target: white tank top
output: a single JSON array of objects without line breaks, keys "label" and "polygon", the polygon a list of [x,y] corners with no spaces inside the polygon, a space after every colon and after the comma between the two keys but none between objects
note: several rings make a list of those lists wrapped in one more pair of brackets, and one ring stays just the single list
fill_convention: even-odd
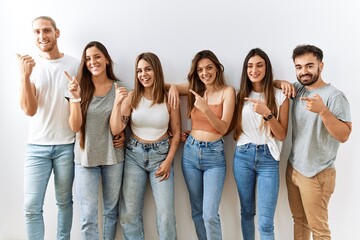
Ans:
[{"label": "white tank top", "polygon": [[136,109],[133,109],[131,116],[131,129],[134,134],[142,139],[152,141],[157,140],[167,132],[170,118],[166,103],[165,102],[160,104],[155,104],[151,106],[152,102],[144,97],[142,97]]}]

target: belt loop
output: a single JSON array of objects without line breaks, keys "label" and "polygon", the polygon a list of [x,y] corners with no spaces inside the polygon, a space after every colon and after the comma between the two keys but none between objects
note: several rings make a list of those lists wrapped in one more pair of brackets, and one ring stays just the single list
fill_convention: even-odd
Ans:
[{"label": "belt loop", "polygon": [[208,142],[206,140],[205,145],[205,147],[208,148]]},{"label": "belt loop", "polygon": [[191,140],[191,145],[193,145],[195,141],[195,139],[193,137]]}]

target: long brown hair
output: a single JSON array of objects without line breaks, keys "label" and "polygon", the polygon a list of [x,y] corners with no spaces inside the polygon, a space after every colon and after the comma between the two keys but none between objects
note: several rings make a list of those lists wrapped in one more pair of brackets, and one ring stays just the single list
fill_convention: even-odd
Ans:
[{"label": "long brown hair", "polygon": [[[197,93],[202,96],[206,90],[205,84],[201,81],[197,72],[198,62],[203,59],[207,59],[211,60],[214,64],[217,70],[217,73],[215,81],[216,86],[226,86],[226,84],[224,76],[224,67],[213,52],[209,50],[202,50],[196,54],[192,61],[190,70],[187,77],[189,84],[189,89],[191,89]],[[187,97],[188,99],[188,106],[187,115],[190,119],[191,112],[194,106],[195,99],[194,95],[190,93]]]},{"label": "long brown hair", "polygon": [[245,98],[249,96],[253,88],[252,82],[250,80],[248,76],[247,71],[249,59],[255,56],[261,57],[265,62],[266,70],[264,78],[262,81],[263,85],[263,91],[265,96],[265,100],[266,104],[275,117],[277,117],[278,113],[275,97],[273,82],[273,76],[271,63],[269,58],[267,54],[262,50],[258,48],[253,48],[248,54],[244,60],[241,78],[239,94],[238,92],[236,100],[237,103],[235,109],[235,128],[233,137],[236,142],[243,131],[242,124],[242,112],[245,101]]},{"label": "long brown hair", "polygon": [[136,59],[135,64],[135,70],[134,91],[131,103],[132,109],[137,107],[144,92],[144,86],[140,82],[137,75],[137,69],[139,61],[143,59],[148,63],[149,63],[152,68],[154,72],[154,83],[152,91],[153,100],[152,104],[158,104],[163,103],[166,99],[166,93],[165,82],[162,67],[160,60],[156,54],[150,52],[141,53]]},{"label": "long brown hair", "polygon": [[83,51],[80,65],[79,72],[77,79],[79,80],[79,84],[81,89],[81,110],[83,122],[80,131],[80,146],[83,150],[85,142],[85,130],[87,111],[95,91],[95,87],[92,80],[92,75],[87,68],[86,63],[86,50],[92,47],[95,47],[102,52],[109,63],[106,66],[106,73],[108,78],[114,81],[118,80],[114,73],[113,68],[113,62],[105,46],[101,43],[97,41],[90,41],[85,47]]}]

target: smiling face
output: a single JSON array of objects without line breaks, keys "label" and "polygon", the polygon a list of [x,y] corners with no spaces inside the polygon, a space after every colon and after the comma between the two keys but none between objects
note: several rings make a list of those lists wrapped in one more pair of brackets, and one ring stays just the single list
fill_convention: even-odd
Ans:
[{"label": "smiling face", "polygon": [[106,74],[106,68],[109,63],[108,59],[105,56],[99,49],[94,46],[87,49],[86,50],[86,66],[89,72],[94,76],[98,76],[102,74]]},{"label": "smiling face", "polygon": [[314,54],[310,53],[306,53],[308,54],[301,55],[295,58],[294,62],[296,71],[296,75],[298,80],[302,85],[306,86],[310,86],[316,84],[320,78],[320,75],[323,67],[323,63],[318,60]]},{"label": "smiling face", "polygon": [[217,76],[217,71],[218,71],[215,65],[211,60],[207,58],[200,59],[197,65],[197,71],[196,69],[199,79],[206,85],[210,85],[214,84],[215,81]]},{"label": "smiling face", "polygon": [[137,77],[139,81],[143,86],[145,88],[150,88],[154,86],[155,78],[154,70],[152,66],[145,60],[144,59],[140,59],[137,65]]},{"label": "smiling face", "polygon": [[36,44],[41,51],[44,52],[48,53],[52,51],[56,48],[57,48],[57,39],[60,35],[60,31],[53,26],[49,20],[42,19],[38,19],[33,22],[33,31],[35,39]]},{"label": "smiling face", "polygon": [[253,84],[259,83],[264,79],[266,72],[266,65],[265,60],[258,55],[254,55],[256,56],[251,57],[248,62],[247,65],[247,73],[248,77]]}]

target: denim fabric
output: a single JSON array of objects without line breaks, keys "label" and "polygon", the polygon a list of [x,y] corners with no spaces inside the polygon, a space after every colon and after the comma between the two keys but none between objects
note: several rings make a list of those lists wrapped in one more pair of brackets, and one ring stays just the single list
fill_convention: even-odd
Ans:
[{"label": "denim fabric", "polygon": [[274,240],[274,216],[277,203],[279,188],[279,162],[274,159],[271,154],[267,145],[258,145],[251,143],[237,146],[234,155],[233,171],[239,194],[241,210],[241,223],[243,238],[246,240],[255,240],[254,217],[256,213],[256,202],[255,198],[257,198],[258,218],[258,226],[261,240]]},{"label": "denim fabric", "polygon": [[158,142],[149,144],[144,144],[139,142],[133,138],[128,141],[125,157],[124,177],[122,189],[122,196],[120,212],[120,221],[123,232],[123,240],[139,240],[144,239],[143,219],[142,214],[143,214],[144,196],[148,177],[149,177],[156,205],[156,218],[157,228],[160,240],[172,240],[177,238],[176,233],[175,211],[174,200],[174,176],[173,165],[171,169],[170,177],[166,180],[160,182],[158,178],[155,177],[155,173],[160,165],[165,159],[168,153],[170,144],[168,139],[162,140]]},{"label": "denim fabric", "polygon": [[226,171],[226,166],[224,152],[224,143],[222,139],[212,142],[205,142],[196,140],[190,134],[185,142],[182,160],[182,170],[189,193],[192,213],[192,218],[194,222],[197,235],[199,240],[222,239],[220,217],[218,213],[219,206],[223,189]]},{"label": "denim fabric", "polygon": [[47,186],[52,171],[54,171],[54,179],[56,202],[58,208],[57,231],[57,240],[70,239],[70,234],[72,223],[73,210],[72,189],[74,174],[74,154],[73,152],[74,144],[54,145],[40,145],[28,144],[26,148],[26,154],[24,174],[24,209],[28,240],[40,240],[44,239],[44,231],[43,208],[44,200]]},{"label": "denim fabric", "polygon": [[81,231],[82,239],[86,240],[91,239],[99,239],[98,220],[98,200],[100,179],[102,184],[103,210],[103,235],[102,240],[114,240],[116,237],[116,230],[119,208],[119,204],[120,191],[122,180],[124,162],[121,163],[113,165],[106,165],[94,167],[84,167],[79,164],[75,164],[75,177],[76,197],[80,210]]}]

